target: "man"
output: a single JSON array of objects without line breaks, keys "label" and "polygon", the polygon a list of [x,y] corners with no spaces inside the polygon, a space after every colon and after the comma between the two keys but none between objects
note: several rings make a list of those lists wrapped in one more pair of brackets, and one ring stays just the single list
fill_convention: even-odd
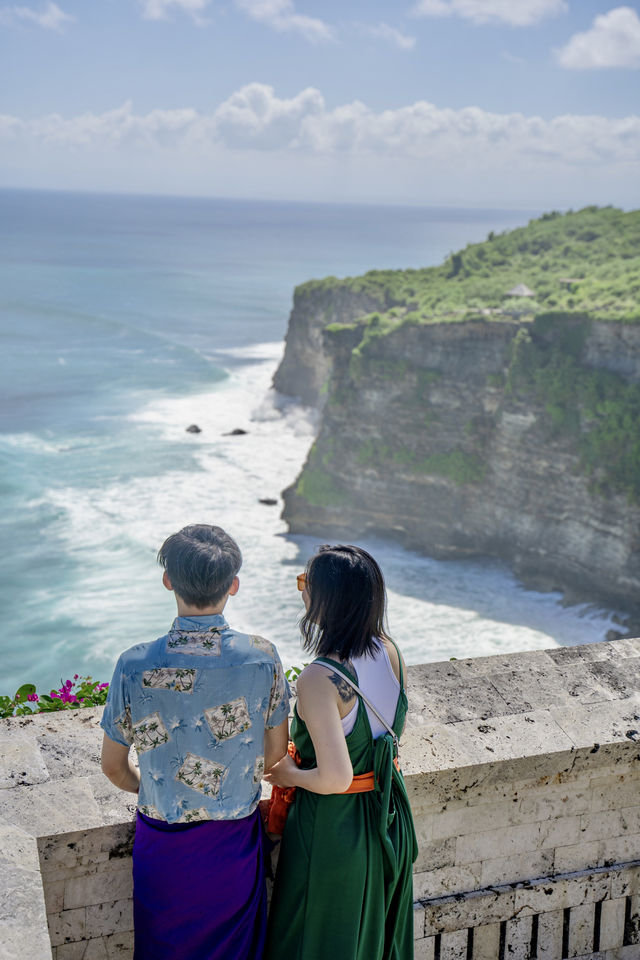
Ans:
[{"label": "man", "polygon": [[[175,593],[178,615],[168,633],[157,640],[129,648],[117,661],[103,718],[102,770],[117,787],[139,794],[135,842],[133,851],[135,960],[259,960],[263,949],[266,917],[263,834],[258,811],[262,775],[287,752],[289,702],[287,685],[278,652],[269,641],[232,630],[222,614],[228,599],[237,593],[242,556],[236,542],[219,527],[200,524],[186,527],[166,540],[158,553],[165,587]],[[129,745],[136,746],[140,772],[129,762]]]}]

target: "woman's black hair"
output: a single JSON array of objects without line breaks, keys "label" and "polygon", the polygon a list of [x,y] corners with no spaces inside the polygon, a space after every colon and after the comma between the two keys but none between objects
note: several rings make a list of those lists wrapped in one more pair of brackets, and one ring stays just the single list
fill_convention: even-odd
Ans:
[{"label": "woman's black hair", "polygon": [[365,549],[350,545],[323,545],[307,565],[306,573],[310,606],[300,621],[304,650],[323,657],[334,653],[342,660],[373,654],[376,647],[376,638],[389,639],[386,626],[386,593],[383,575],[375,559]]}]

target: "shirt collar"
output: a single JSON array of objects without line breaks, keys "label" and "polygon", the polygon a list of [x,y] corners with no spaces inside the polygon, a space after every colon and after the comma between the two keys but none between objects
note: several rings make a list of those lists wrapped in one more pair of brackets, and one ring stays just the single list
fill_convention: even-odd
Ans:
[{"label": "shirt collar", "polygon": [[171,629],[173,631],[178,630],[182,632],[196,632],[206,630],[211,627],[222,629],[228,628],[228,624],[222,614],[213,614],[209,615],[184,617],[179,616],[174,619]]}]

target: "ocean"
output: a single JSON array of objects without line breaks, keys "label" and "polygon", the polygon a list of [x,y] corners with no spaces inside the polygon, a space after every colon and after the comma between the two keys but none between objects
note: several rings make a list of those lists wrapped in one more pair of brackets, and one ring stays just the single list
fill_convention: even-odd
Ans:
[{"label": "ocean", "polygon": [[[314,436],[315,413],[269,388],[281,355],[294,286],[312,277],[356,275],[372,268],[417,267],[439,263],[450,251],[525,222],[537,212],[277,203],[229,200],[92,195],[0,190],[0,312],[3,370],[0,386],[0,489],[2,493],[0,591],[3,615],[0,693],[11,693],[25,681],[45,690],[77,672],[108,680],[120,650],[165,633],[174,615],[174,600],[162,586],[155,556],[163,538],[189,522],[212,522],[227,528],[244,550],[240,592],[227,606],[227,619],[240,629],[263,634],[278,644],[285,666],[303,663],[296,624],[303,608],[294,578],[322,538],[289,536],[280,515],[280,492],[296,478]],[[601,640],[612,625],[611,612],[590,606],[564,607],[559,595],[528,591],[501,565],[491,561],[439,562],[407,551],[390,541],[364,542],[380,561],[388,584],[390,628],[410,663]],[[258,502],[265,497],[279,500],[275,507]],[[194,422],[202,429],[198,435],[185,431]]]}]

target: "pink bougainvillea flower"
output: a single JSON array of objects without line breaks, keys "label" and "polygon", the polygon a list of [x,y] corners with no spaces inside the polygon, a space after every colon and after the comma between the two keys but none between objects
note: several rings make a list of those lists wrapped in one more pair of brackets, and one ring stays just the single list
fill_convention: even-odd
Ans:
[{"label": "pink bougainvillea flower", "polygon": [[28,701],[36,702],[40,699],[36,693],[32,693],[27,696]]}]

